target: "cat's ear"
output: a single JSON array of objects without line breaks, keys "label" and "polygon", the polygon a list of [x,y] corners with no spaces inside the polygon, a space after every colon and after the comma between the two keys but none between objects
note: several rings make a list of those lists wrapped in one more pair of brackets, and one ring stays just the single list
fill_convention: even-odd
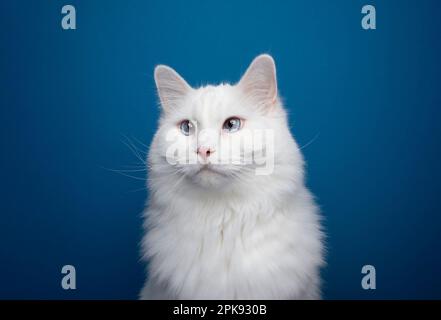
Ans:
[{"label": "cat's ear", "polygon": [[245,94],[259,106],[264,108],[268,108],[272,106],[276,103],[278,93],[277,86],[275,62],[271,56],[267,54],[262,54],[254,59],[241,79],[238,85]]},{"label": "cat's ear", "polygon": [[163,65],[157,65],[154,71],[154,77],[160,100],[163,110],[167,112],[176,109],[185,97],[192,89],[188,83],[173,69],[167,66]]}]

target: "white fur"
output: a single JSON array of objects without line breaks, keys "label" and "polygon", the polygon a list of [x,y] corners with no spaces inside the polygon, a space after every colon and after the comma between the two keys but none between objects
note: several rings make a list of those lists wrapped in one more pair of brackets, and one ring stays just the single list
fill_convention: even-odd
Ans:
[{"label": "white fur", "polygon": [[[143,257],[148,263],[148,278],[140,294],[142,299],[320,299],[320,268],[323,264],[323,254],[322,235],[318,210],[310,193],[304,185],[304,162],[299,148],[289,130],[286,115],[277,93],[276,73],[273,59],[267,55],[261,55],[255,59],[237,85],[224,84],[193,89],[171,68],[159,65],[155,71],[155,78],[163,110],[158,130],[152,142],[148,157],[149,169],[149,202],[145,212],[145,225],[146,234],[142,242]],[[164,157],[169,144],[166,140],[167,133],[175,131],[179,134],[178,122],[184,119],[196,120],[201,127],[219,130],[218,140],[226,138],[220,129],[225,119],[232,116],[239,116],[245,119],[244,126],[250,129],[273,129],[275,136],[275,164],[273,173],[269,175],[256,175],[252,165],[218,165],[215,172],[200,172],[201,164],[189,165],[169,164]],[[214,139],[207,143],[214,149],[220,146]],[[228,137],[241,137],[239,131]],[[193,139],[182,135],[181,139]],[[182,143],[182,148],[187,148],[187,144]],[[195,148],[199,142],[194,140]]]}]

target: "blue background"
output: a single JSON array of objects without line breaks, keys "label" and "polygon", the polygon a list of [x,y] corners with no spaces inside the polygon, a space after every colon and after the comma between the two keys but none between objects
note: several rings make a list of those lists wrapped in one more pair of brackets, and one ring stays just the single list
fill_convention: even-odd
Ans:
[{"label": "blue background", "polygon": [[[142,234],[140,217],[146,197],[143,172],[132,172],[139,179],[132,179],[107,169],[128,169],[141,163],[124,143],[126,137],[144,151],[143,143],[148,145],[155,130],[158,114],[152,71],[157,63],[173,65],[192,85],[238,80],[253,57],[262,52],[271,53],[277,61],[280,92],[286,101],[293,131],[300,145],[310,144],[303,149],[307,162],[307,181],[322,208],[328,235],[328,265],[323,272],[325,299],[441,298],[441,242],[440,93],[441,49],[439,34],[441,25],[439,1],[418,0],[406,1],[226,1],[17,1],[0,3],[1,68],[0,127],[1,150],[0,253],[0,298],[86,298],[135,299],[143,283],[145,267],[139,261],[139,244]],[[377,8],[377,30],[367,32],[361,28],[361,7],[369,2]],[[77,271],[77,291],[63,291],[60,285],[62,265],[73,264]],[[361,267],[366,264],[375,265],[377,272],[377,290],[365,291],[361,288]],[[77,11],[77,31],[61,29],[61,6],[74,4]]]}]

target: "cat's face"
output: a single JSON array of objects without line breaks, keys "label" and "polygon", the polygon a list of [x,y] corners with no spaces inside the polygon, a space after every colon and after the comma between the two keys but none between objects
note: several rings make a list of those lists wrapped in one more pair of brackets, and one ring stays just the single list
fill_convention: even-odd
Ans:
[{"label": "cat's face", "polygon": [[275,156],[278,152],[276,140],[286,133],[285,115],[278,101],[275,67],[273,59],[266,54],[256,58],[238,84],[234,85],[224,84],[193,89],[171,68],[159,65],[155,70],[155,79],[162,108],[161,122],[150,153],[151,168],[159,174],[174,174],[177,180],[184,178],[199,186],[221,188],[237,183],[250,182],[252,177],[258,175],[270,175],[274,167]]}]

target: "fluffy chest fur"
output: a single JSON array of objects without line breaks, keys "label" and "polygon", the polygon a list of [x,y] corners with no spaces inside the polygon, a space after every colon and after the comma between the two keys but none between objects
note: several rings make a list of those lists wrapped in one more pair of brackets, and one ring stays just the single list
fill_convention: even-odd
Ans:
[{"label": "fluffy chest fur", "polygon": [[147,285],[142,294],[142,298],[187,299],[306,299],[320,298],[318,267],[322,264],[321,243],[321,236],[315,208],[308,193],[304,190],[298,193],[297,199],[289,199],[276,203],[257,197],[252,197],[240,204],[225,205],[225,200],[193,202],[178,196],[166,207],[157,207],[153,204],[147,213],[149,229],[144,245],[151,264],[151,283]]}]

